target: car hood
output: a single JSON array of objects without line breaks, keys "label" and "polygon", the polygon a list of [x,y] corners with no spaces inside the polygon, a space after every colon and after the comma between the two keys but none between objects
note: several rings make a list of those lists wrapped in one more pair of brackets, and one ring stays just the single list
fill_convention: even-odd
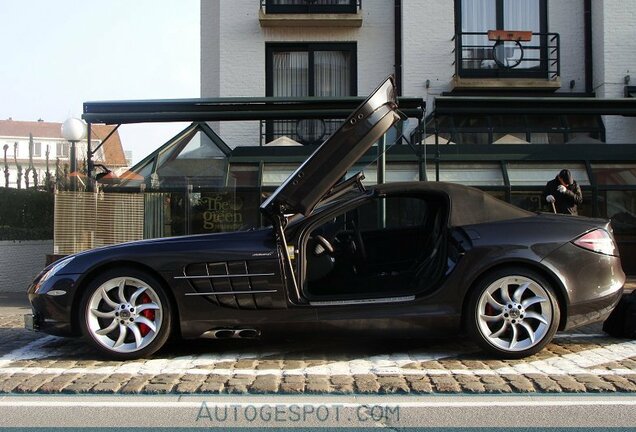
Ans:
[{"label": "car hood", "polygon": [[388,77],[346,120],[335,133],[322,144],[318,148],[261,206],[261,210],[268,215],[277,215],[295,213],[309,215],[317,204],[342,178],[353,164],[398,121],[406,117],[397,110],[397,99],[393,77]]},{"label": "car hood", "polygon": [[[239,260],[249,258],[267,258],[275,255],[276,248],[271,227],[255,230],[235,232],[204,234],[142,240],[112,245],[92,249],[67,256],[73,259],[59,274],[83,273],[98,265],[110,262],[125,261],[145,264],[160,270],[174,270],[181,266],[180,261],[195,262],[193,256],[203,260],[210,259]],[[48,270],[52,265],[43,270]]]}]

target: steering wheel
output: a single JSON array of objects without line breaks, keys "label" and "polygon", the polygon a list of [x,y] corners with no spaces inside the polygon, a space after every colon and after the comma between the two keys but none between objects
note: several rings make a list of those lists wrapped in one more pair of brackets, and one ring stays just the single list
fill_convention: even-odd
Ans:
[{"label": "steering wheel", "polygon": [[332,254],[334,253],[334,247],[326,238],[321,235],[317,235],[312,237],[316,242],[313,252],[315,256],[319,256],[325,253]]},{"label": "steering wheel", "polygon": [[355,248],[359,258],[362,263],[366,262],[367,257],[366,250],[362,237],[360,230],[357,224],[352,220],[350,223],[353,229],[354,237]]}]

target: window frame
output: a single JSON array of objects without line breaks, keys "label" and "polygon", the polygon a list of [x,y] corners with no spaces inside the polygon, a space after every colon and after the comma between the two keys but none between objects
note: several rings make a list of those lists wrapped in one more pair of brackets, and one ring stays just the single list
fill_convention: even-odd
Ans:
[{"label": "window frame", "polygon": [[[379,204],[381,199],[403,198],[420,200],[427,202],[427,211],[429,211],[428,204],[432,201],[443,201],[442,213],[444,230],[448,230],[448,222],[451,210],[449,198],[446,193],[439,193],[432,191],[418,191],[395,193],[383,196],[368,191],[352,199],[348,202],[330,208],[322,212],[312,215],[307,219],[302,219],[296,231],[292,232],[290,236],[296,246],[297,252],[296,261],[293,265],[298,277],[298,285],[302,291],[302,296],[311,302],[317,301],[327,303],[343,300],[358,300],[363,307],[365,301],[372,301],[389,297],[382,295],[371,295],[367,292],[358,296],[347,294],[342,297],[333,296],[317,297],[308,291],[307,280],[307,248],[309,239],[313,231],[328,223],[332,220],[349,213],[356,212],[367,204]],[[406,301],[411,301],[424,291],[417,289],[411,293],[400,295]],[[374,230],[366,230],[361,228],[360,232],[389,231],[400,229],[400,227],[385,227]]]},{"label": "window frame", "polygon": [[68,142],[64,142],[60,141],[56,143],[56,157],[63,158],[69,158],[70,156],[70,146]]},{"label": "window frame", "polygon": [[350,85],[351,91],[349,96],[357,96],[357,42],[335,42],[331,43],[317,42],[281,43],[266,43],[266,69],[265,73],[266,83],[266,96],[270,97],[273,96],[273,57],[276,52],[287,51],[308,52],[308,97],[313,97],[315,92],[314,83],[315,66],[314,53],[317,51],[345,51],[349,52],[351,57]]},{"label": "window frame", "polygon": [[[457,62],[456,66],[459,77],[474,78],[544,78],[547,76],[549,67],[548,62],[548,21],[549,17],[547,0],[539,0],[540,34],[540,66],[538,70],[518,69],[467,69],[462,66],[461,62]],[[462,0],[454,0],[455,14],[455,37],[458,43],[457,49],[460,59],[463,47],[462,40],[462,20],[463,16],[462,5]],[[504,0],[495,0],[496,4],[496,30],[506,30],[504,27]],[[519,29],[508,29],[511,30],[521,30]]]},{"label": "window frame", "polygon": [[[315,87],[314,83],[315,73],[315,57],[314,53],[317,51],[334,51],[349,52],[351,64],[349,79],[350,79],[350,94],[346,96],[357,96],[358,91],[357,42],[300,42],[286,43],[273,42],[265,44],[266,65],[265,65],[266,97],[273,97],[274,77],[274,58],[275,53],[280,52],[292,51],[299,52],[307,52],[308,56],[308,97],[315,97]],[[274,126],[273,121],[265,121],[265,142],[270,142],[274,136]]]}]

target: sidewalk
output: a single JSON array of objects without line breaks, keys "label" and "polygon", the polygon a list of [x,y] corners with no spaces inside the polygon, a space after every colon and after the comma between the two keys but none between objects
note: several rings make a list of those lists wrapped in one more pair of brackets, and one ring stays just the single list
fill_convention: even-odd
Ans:
[{"label": "sidewalk", "polygon": [[26,293],[26,291],[22,292],[0,292],[0,316],[9,315],[22,314],[29,313],[31,309]]}]

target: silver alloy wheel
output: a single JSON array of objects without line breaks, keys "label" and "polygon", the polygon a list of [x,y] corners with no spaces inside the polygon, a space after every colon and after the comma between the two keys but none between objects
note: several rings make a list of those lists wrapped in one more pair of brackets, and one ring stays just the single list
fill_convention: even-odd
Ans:
[{"label": "silver alloy wheel", "polygon": [[[93,339],[109,350],[121,353],[130,353],[138,351],[148,346],[155,338],[161,329],[162,321],[162,306],[159,296],[151,286],[141,280],[130,277],[118,277],[106,281],[96,289],[89,299],[85,313],[87,326]],[[149,319],[146,315],[151,315]]]},{"label": "silver alloy wheel", "polygon": [[553,317],[553,309],[548,292],[537,282],[525,276],[508,276],[497,280],[488,286],[481,295],[477,304],[477,322],[479,330],[488,343],[502,350],[510,352],[517,352],[529,349],[540,343],[549,332]]}]

